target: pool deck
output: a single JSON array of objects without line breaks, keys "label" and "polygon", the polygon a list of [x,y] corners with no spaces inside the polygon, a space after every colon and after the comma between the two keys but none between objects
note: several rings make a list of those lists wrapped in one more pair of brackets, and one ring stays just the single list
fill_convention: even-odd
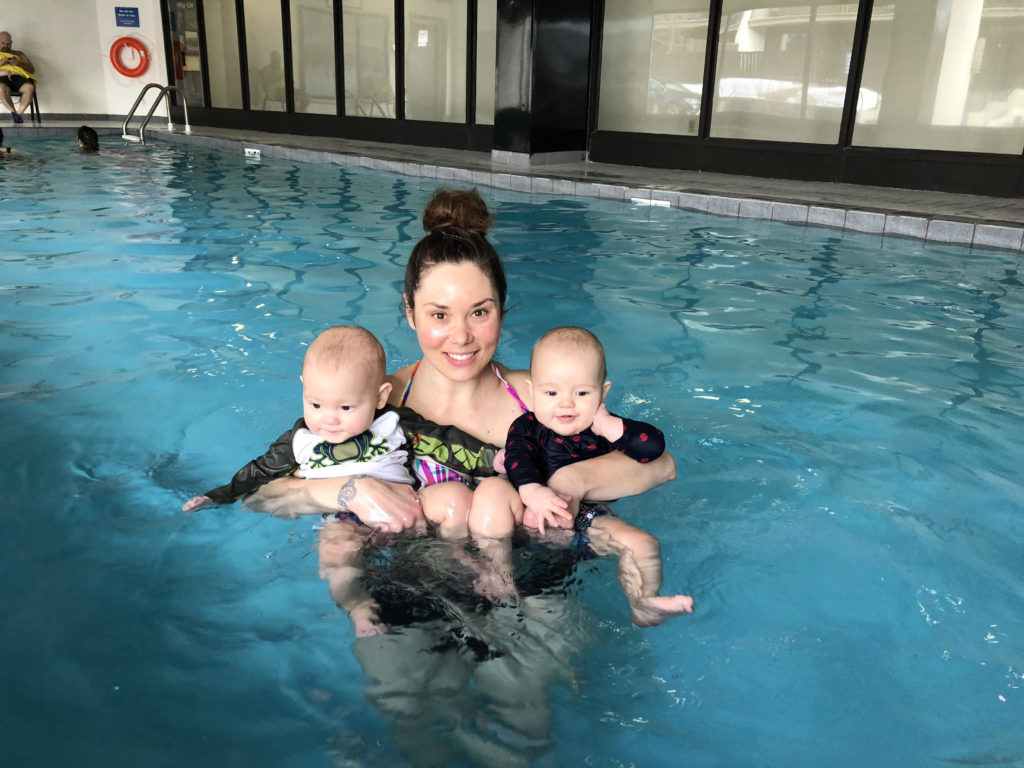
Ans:
[{"label": "pool deck", "polygon": [[[992,248],[1020,253],[1024,244],[1024,199],[996,197],[822,182],[799,181],[605,164],[584,161],[533,165],[498,162],[489,153],[331,138],[275,134],[194,126],[186,137],[180,124],[170,133],[164,120],[156,117],[147,129],[147,140],[192,143],[243,153],[246,148],[259,150],[261,156],[362,167],[437,179],[439,184],[473,184],[542,194],[577,195],[670,206],[722,216],[776,220],[795,225],[816,225],[885,237],[896,236],[981,248]],[[4,127],[7,145],[16,147],[20,136],[72,137],[80,121],[51,121],[38,128],[28,124]],[[90,122],[103,137],[121,134],[121,122]]]}]

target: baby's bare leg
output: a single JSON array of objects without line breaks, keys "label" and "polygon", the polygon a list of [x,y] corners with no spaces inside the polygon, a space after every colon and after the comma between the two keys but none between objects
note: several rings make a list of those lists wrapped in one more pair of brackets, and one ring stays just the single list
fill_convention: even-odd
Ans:
[{"label": "baby's bare leg", "polygon": [[420,503],[424,514],[430,524],[436,526],[439,537],[446,539],[465,538],[469,532],[470,511],[474,496],[472,491],[461,482],[446,482],[424,487],[419,492]]},{"label": "baby's bare leg", "polygon": [[510,536],[517,525],[521,524],[523,519],[523,505],[518,493],[509,481],[499,477],[491,477],[483,480],[472,494],[472,506],[470,510],[468,523],[471,535],[475,538],[487,538],[494,539]]},{"label": "baby's bare leg", "polygon": [[319,536],[318,545],[320,577],[328,581],[329,591],[336,604],[348,614],[358,638],[384,633],[387,629],[378,620],[376,604],[361,582],[363,567],[363,545],[372,530],[354,521],[335,521],[326,524]]},{"label": "baby's bare leg", "polygon": [[630,604],[632,622],[638,626],[652,626],[660,624],[675,616],[693,611],[693,598],[686,595],[659,596],[662,583],[662,562],[659,542],[654,536],[631,525],[620,518],[609,515],[603,515],[595,518],[587,532],[593,550],[600,555],[615,554],[619,557],[618,566],[619,580],[623,591]]},{"label": "baby's bare leg", "polygon": [[472,506],[469,517],[469,528],[482,556],[484,569],[475,583],[478,592],[494,599],[503,598],[516,595],[511,558],[511,535],[517,525],[522,522],[523,506],[518,493],[508,481],[501,478],[494,477],[483,480],[473,493]]}]

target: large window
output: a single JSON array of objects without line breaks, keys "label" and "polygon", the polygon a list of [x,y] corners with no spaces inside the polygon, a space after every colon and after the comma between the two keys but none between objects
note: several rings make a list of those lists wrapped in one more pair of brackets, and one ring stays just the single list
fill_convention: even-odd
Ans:
[{"label": "large window", "polygon": [[607,0],[605,6],[598,125],[603,130],[685,135],[696,133],[699,121],[708,21],[708,0],[663,0],[651,3],[638,3],[633,0]]},{"label": "large window", "polygon": [[335,66],[333,4],[331,0],[290,0],[295,111],[301,113],[336,114],[337,110]]},{"label": "large window", "polygon": [[204,0],[203,6],[208,66],[208,72],[212,107],[220,108],[241,109],[243,105],[239,61],[238,34],[234,0]]},{"label": "large window", "polygon": [[465,0],[405,0],[405,89],[406,119],[448,122],[466,122],[466,81],[467,13]]},{"label": "large window", "polygon": [[856,3],[791,4],[781,0],[769,6],[750,0],[725,0],[720,34],[711,136],[720,137],[834,144],[838,143],[858,7]]},{"label": "large window", "polygon": [[362,2],[347,0],[343,5],[345,95],[345,114],[353,116],[384,117],[395,118],[394,33],[394,3],[377,3],[365,9]]},{"label": "large window", "polygon": [[857,145],[1020,154],[1024,145],[1024,6],[1023,0],[946,0],[942,2],[877,3],[873,6],[860,98],[853,141]]},{"label": "large window", "polygon": [[496,63],[497,0],[479,0],[477,11],[476,97],[476,106],[475,123],[482,125],[493,125],[494,117]]},{"label": "large window", "polygon": [[281,15],[281,5],[279,0],[243,0],[248,67],[250,107],[255,110],[286,111],[285,77]]}]

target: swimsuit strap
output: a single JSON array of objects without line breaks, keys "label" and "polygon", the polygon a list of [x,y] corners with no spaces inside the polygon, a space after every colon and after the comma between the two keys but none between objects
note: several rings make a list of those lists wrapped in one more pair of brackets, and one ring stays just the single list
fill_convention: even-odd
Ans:
[{"label": "swimsuit strap", "polygon": [[508,392],[519,405],[524,413],[530,412],[530,410],[520,397],[512,385],[502,377],[496,365],[492,364],[492,370],[505,387]]},{"label": "swimsuit strap", "polygon": [[411,387],[414,377],[422,361],[422,359],[415,364],[415,365],[404,389],[402,397],[400,402],[400,406],[405,406]]},{"label": "swimsuit strap", "polygon": [[[520,397],[512,385],[505,380],[500,373],[496,365],[492,363],[492,370],[497,377],[504,385],[507,391],[511,396],[519,405],[524,413],[530,410]],[[423,360],[421,358],[415,365],[404,389],[402,397],[400,402],[400,406],[405,406],[410,392],[412,383],[418,369]]]}]

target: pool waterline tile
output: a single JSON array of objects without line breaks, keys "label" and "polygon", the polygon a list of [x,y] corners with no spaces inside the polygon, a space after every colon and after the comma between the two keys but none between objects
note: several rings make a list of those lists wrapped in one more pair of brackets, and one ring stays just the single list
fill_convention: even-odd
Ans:
[{"label": "pool waterline tile", "polygon": [[704,213],[709,213],[709,195],[682,192],[678,194],[677,208]]},{"label": "pool waterline tile", "polygon": [[[758,218],[800,225],[824,226],[849,231],[1019,252],[1024,248],[1024,201],[1014,198],[995,198],[935,192],[757,178],[735,175],[607,165],[587,161],[518,166],[494,162],[488,153],[316,137],[307,137],[196,127],[190,135],[151,127],[146,137],[240,152],[240,146],[260,149],[264,156],[372,169],[447,182],[487,186],[530,193],[590,197],[613,200],[661,202],[680,209],[731,217]],[[773,201],[770,195],[777,190],[788,199]],[[726,189],[743,190],[739,195],[729,194]],[[636,184],[648,179],[654,184]],[[675,183],[686,187],[673,189]]]},{"label": "pool waterline tile", "polygon": [[973,246],[985,248],[993,248],[1020,252],[1024,243],[1024,228],[1018,228],[984,224],[977,224],[975,228]]},{"label": "pool waterline tile", "polygon": [[772,220],[795,224],[807,224],[809,209],[808,205],[776,202],[772,204],[771,216]]},{"label": "pool waterline tile", "polygon": [[738,217],[741,203],[741,199],[737,198],[712,195],[708,197],[707,212],[712,214],[731,217]]},{"label": "pool waterline tile", "polygon": [[843,229],[845,225],[846,215],[847,211],[837,208],[812,205],[808,210],[807,224],[821,226]]},{"label": "pool waterline tile", "polygon": [[938,219],[930,221],[927,232],[926,240],[933,242],[947,243],[963,245],[970,245],[974,237],[974,224],[968,222],[950,221]]},{"label": "pool waterline tile", "polygon": [[870,234],[883,234],[885,227],[885,215],[881,213],[876,212],[853,210],[846,211],[844,228],[858,232]]},{"label": "pool waterline tile", "polygon": [[928,226],[928,220],[922,217],[900,215],[886,215],[884,233],[887,236],[900,236],[924,240],[926,235]]},{"label": "pool waterline tile", "polygon": [[772,205],[771,201],[759,200],[741,199],[738,212],[739,217],[744,218],[750,218],[768,220],[772,220]]}]

